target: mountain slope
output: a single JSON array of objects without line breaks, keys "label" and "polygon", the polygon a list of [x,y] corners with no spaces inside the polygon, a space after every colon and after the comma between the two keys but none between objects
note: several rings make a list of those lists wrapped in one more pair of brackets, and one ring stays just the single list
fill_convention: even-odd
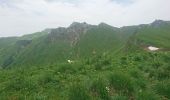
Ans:
[{"label": "mountain slope", "polygon": [[0,67],[19,66],[30,66],[34,65],[38,66],[45,65],[52,65],[58,62],[65,62],[70,59],[75,60],[83,59],[92,57],[97,55],[106,54],[116,55],[124,52],[144,51],[146,47],[150,46],[155,46],[161,48],[164,50],[169,50],[170,46],[169,44],[170,36],[170,22],[161,20],[157,20],[150,24],[132,26],[128,26],[120,28],[113,27],[104,23],[97,25],[92,25],[85,23],[80,23],[76,22],[72,23],[69,27],[65,28],[66,27],[61,27],[54,29],[49,29],[33,34],[27,35],[20,37],[12,38],[0,39],[1,43],[0,44],[1,45],[0,50],[1,50],[0,55]]},{"label": "mountain slope", "polygon": [[[120,39],[121,35],[119,33],[118,29],[115,30],[115,28],[105,24],[105,25],[99,24],[101,25],[95,26],[84,23],[79,23],[75,22],[68,27],[69,28],[64,28],[60,27],[56,29],[52,29],[49,35],[44,35],[44,36],[40,38],[38,38],[32,41],[32,43],[22,50],[16,57],[16,59],[12,66],[20,66],[25,65],[29,66],[34,65],[40,66],[41,65],[47,65],[54,64],[58,62],[65,62],[69,59],[74,59],[74,60],[92,56],[92,52],[94,52],[94,49],[101,51],[96,53],[96,54],[100,54],[104,52],[111,51],[113,51],[120,47],[121,42]],[[112,44],[117,43],[116,46]]]},{"label": "mountain slope", "polygon": [[[169,41],[170,33],[170,22],[158,20],[150,24],[124,27],[118,28],[113,27],[104,23],[97,25],[90,25],[86,23],[79,23],[75,22],[66,28],[62,27],[48,30],[51,32],[41,32],[34,34],[18,37],[0,38],[0,66],[4,68],[0,70],[0,100],[25,100],[23,99],[32,100],[36,99],[51,100],[124,100],[170,100],[170,61]],[[153,46],[161,48],[156,51],[150,51],[145,49],[149,46]]]},{"label": "mountain slope", "polygon": [[138,30],[137,39],[138,39],[149,45],[153,45],[157,46],[161,48],[170,48],[169,39],[170,41],[170,23],[165,21],[156,20],[156,21],[147,26],[143,27],[142,28]]},{"label": "mountain slope", "polygon": [[75,48],[75,50],[78,54],[80,56],[84,56],[88,57],[94,55],[102,54],[108,52],[113,52],[120,48],[123,45],[124,41],[121,37],[122,37],[122,34],[120,33],[118,28],[115,28],[106,24],[102,23],[97,26],[93,27],[91,30],[87,31],[87,33],[83,36],[82,36],[80,40],[77,44]]}]

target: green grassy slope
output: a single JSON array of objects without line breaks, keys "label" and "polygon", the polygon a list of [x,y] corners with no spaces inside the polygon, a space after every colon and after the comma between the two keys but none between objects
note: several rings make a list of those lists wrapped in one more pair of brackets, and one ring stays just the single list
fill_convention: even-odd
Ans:
[{"label": "green grassy slope", "polygon": [[[87,58],[98,55],[105,54],[109,53],[113,55],[118,54],[122,54],[121,50],[128,52],[130,51],[133,52],[137,50],[144,50],[143,46],[147,46],[152,45],[160,48],[164,48],[168,50],[170,46],[169,44],[170,34],[169,36],[170,28],[170,23],[165,21],[159,21],[159,20],[147,25],[128,26],[120,28],[116,28],[106,24],[102,23],[97,26],[92,26],[85,23],[74,23],[67,28],[63,28],[53,29],[52,34],[45,31],[33,34],[27,35],[14,39],[6,40],[8,45],[12,49],[8,49],[8,47],[2,46],[4,50],[1,53],[0,60],[2,66],[4,63],[8,63],[4,65],[19,66],[44,65],[54,64],[58,62],[65,62],[69,59],[77,60]],[[6,44],[2,40],[1,45]],[[8,57],[4,57],[3,54],[6,56]]]},{"label": "green grassy slope", "polygon": [[10,99],[20,100],[25,99],[30,100],[34,99],[53,100],[111,100],[127,100],[131,99],[136,100],[166,100],[170,99],[170,83],[169,85],[170,79],[170,70],[169,65],[170,53],[166,52],[150,53],[146,52],[144,53],[136,53],[123,56],[115,58],[109,55],[98,56],[91,59],[79,61],[75,62],[71,64],[67,63],[59,63],[54,65],[46,66],[33,66],[25,68],[24,67],[20,68],[6,69],[0,70],[0,99],[5,100],[12,100]]},{"label": "green grassy slope", "polygon": [[[73,23],[77,26],[73,26],[67,30],[69,28],[63,28],[55,29],[49,34],[43,34],[39,33],[21,37],[0,39],[0,64],[4,65],[11,68],[0,69],[0,100],[24,100],[22,99],[31,100],[170,100],[170,51],[168,50],[170,41],[169,36],[170,38],[170,23],[163,21],[156,21],[148,25],[131,26],[119,28],[112,27],[103,23],[97,26],[92,26],[83,34],[82,29],[89,27],[86,23],[83,27],[79,27],[80,23]],[[149,52],[142,47],[150,45],[167,49],[153,52]],[[72,63],[67,63],[69,59],[75,61]]]},{"label": "green grassy slope", "polygon": [[[5,61],[6,59],[10,59],[10,58],[16,50],[14,50],[15,48],[15,44],[18,39],[17,37],[10,37],[8,38],[0,38],[0,65],[2,68],[2,65]],[[11,61],[8,62],[11,63]]]},{"label": "green grassy slope", "polygon": [[113,52],[117,50],[124,44],[125,40],[123,39],[122,38],[122,34],[120,33],[118,28],[115,28],[105,24],[100,24],[100,25],[95,27],[90,30],[83,36],[82,36],[80,40],[77,44],[75,48],[76,53],[77,51],[78,56],[83,56],[87,57],[95,55],[97,55],[109,52]]},{"label": "green grassy slope", "polygon": [[38,38],[43,36],[49,33],[45,31],[41,31],[43,32],[38,32],[31,34],[25,35],[21,37],[20,38],[20,39],[25,40],[30,40]]},{"label": "green grassy slope", "polygon": [[49,65],[55,63],[63,61],[64,58],[66,60],[69,56],[70,46],[68,42],[66,41],[57,40],[52,42],[47,40],[47,36],[42,37],[44,38],[40,38],[33,41],[31,45],[27,46],[19,55],[18,54],[15,62],[14,65],[20,66],[25,65],[25,66],[38,65],[40,66],[46,64],[44,65]]},{"label": "green grassy slope", "polygon": [[126,34],[127,33],[129,33],[128,37],[127,42],[124,48],[124,51],[129,52],[133,52],[137,51],[141,52],[142,51],[149,46],[152,46],[160,48],[160,50],[169,51],[170,49],[170,23],[167,21],[163,21],[157,20],[150,24],[149,24],[134,26],[124,27],[122,28],[122,32]]},{"label": "green grassy slope", "polygon": [[[19,38],[19,40],[24,40],[22,39],[30,40],[31,38],[31,43],[26,46],[22,47],[20,51],[15,55],[13,62],[10,66],[23,66],[40,65],[38,66],[45,65],[51,65],[60,62],[67,62],[68,59],[72,59],[76,60],[81,58],[93,56],[92,54],[95,53],[95,55],[102,54],[108,52],[113,52],[117,50],[124,44],[125,40],[126,39],[122,39],[122,34],[120,33],[118,28],[115,28],[106,24],[101,24],[97,26],[91,26],[86,33],[82,33],[81,23],[78,27],[75,23],[74,25],[76,26],[70,26],[67,30],[66,28],[62,28],[54,29],[51,34],[47,34],[41,33],[44,35],[38,35],[40,34],[39,32],[37,36],[33,34],[24,36]],[[76,37],[79,39],[75,40],[73,36],[77,36],[76,35],[81,37]],[[75,44],[71,45],[72,41],[75,41]],[[20,41],[23,42],[28,42],[26,41]],[[62,33],[65,32],[67,33]],[[40,37],[35,37],[38,36]]]},{"label": "green grassy slope", "polygon": [[43,31],[44,32],[39,32],[34,34],[26,35],[25,35],[21,37],[14,37],[4,38],[0,38],[0,66],[2,67],[6,67],[11,65],[12,64],[17,61],[17,56],[19,56],[21,52],[22,52],[28,48],[27,46],[33,43],[32,42],[32,41],[36,41],[37,38],[37,41],[39,37],[40,38],[45,35],[47,34],[47,33]]},{"label": "green grassy slope", "polygon": [[145,43],[149,45],[150,43],[150,45],[154,45],[162,48],[170,48],[170,42],[169,44],[170,36],[170,24],[166,24],[168,25],[160,25],[159,27],[155,27],[152,25],[144,27],[142,27],[142,28],[138,30],[137,39],[139,39],[139,40],[144,42]]}]

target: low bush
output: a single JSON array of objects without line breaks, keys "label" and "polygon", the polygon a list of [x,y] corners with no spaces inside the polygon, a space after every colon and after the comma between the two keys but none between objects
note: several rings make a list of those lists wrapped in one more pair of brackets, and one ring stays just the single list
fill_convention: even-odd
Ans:
[{"label": "low bush", "polygon": [[90,97],[87,91],[86,87],[79,83],[75,83],[77,84],[73,84],[70,88],[69,93],[69,98],[68,96],[69,100],[90,100]]},{"label": "low bush", "polygon": [[154,85],[153,89],[154,89],[156,93],[164,97],[165,98],[170,99],[170,81],[168,80],[166,81],[158,82],[158,83]]},{"label": "low bush", "polygon": [[134,91],[133,83],[132,82],[131,78],[127,75],[121,72],[118,72],[114,73],[110,75],[110,80],[109,78],[110,82],[111,87],[112,87],[118,92],[128,95],[132,94]]},{"label": "low bush", "polygon": [[93,82],[90,89],[92,93],[92,95],[100,98],[103,100],[110,100],[109,92],[109,88],[105,82],[101,79],[100,78],[98,79],[93,81]]},{"label": "low bush", "polygon": [[154,93],[155,92],[149,91],[150,92],[146,91],[142,91],[140,92],[139,92],[136,98],[136,100],[160,100],[159,96]]}]

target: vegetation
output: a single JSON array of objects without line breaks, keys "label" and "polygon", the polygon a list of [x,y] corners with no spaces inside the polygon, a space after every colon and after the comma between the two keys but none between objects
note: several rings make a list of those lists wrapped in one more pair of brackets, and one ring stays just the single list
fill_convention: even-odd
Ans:
[{"label": "vegetation", "polygon": [[[169,44],[170,30],[168,22],[162,22],[166,24],[159,25],[155,22],[150,25],[124,27],[119,29],[110,26],[103,23],[97,26],[92,26],[86,25],[79,29],[80,28],[74,30],[79,30],[85,27],[91,27],[84,33],[80,33],[79,41],[74,41],[75,45],[70,45],[75,38],[70,38],[78,33],[72,33],[75,27],[71,26],[66,30],[70,32],[71,36],[67,34],[63,35],[61,30],[57,33],[59,29],[54,29],[54,35],[41,32],[36,35],[34,34],[21,37],[4,38],[0,38],[0,100],[73,100],[170,100],[170,57]],[[150,51],[145,48],[150,45],[161,47],[161,49],[157,51]],[[78,26],[81,26],[80,22]]]},{"label": "vegetation", "polygon": [[[170,99],[169,95],[170,91],[169,80],[170,75],[170,71],[169,67],[170,63],[167,59],[170,55],[169,51],[168,53],[161,52],[155,53],[138,53],[131,55],[132,54],[113,59],[107,59],[110,64],[106,63],[102,64],[103,68],[96,70],[96,66],[94,62],[90,64],[85,63],[85,61],[78,61],[71,64],[65,63],[47,66],[43,66],[39,67],[33,66],[25,68],[26,67],[19,67],[8,69],[4,69],[0,71],[0,99],[58,99],[81,100],[126,100],[130,99],[141,100],[155,100]],[[94,57],[89,60],[93,61],[97,59],[101,60],[105,59],[103,56],[99,58]],[[156,66],[155,59],[157,59],[162,66]]]}]

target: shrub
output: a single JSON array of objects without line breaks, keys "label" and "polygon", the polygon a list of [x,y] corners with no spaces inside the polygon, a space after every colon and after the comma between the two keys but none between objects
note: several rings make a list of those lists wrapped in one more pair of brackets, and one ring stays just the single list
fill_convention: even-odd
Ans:
[{"label": "shrub", "polygon": [[129,71],[130,76],[134,77],[133,78],[133,81],[136,86],[136,87],[145,88],[146,86],[146,81],[142,75],[142,72],[141,74],[140,70],[134,68]]},{"label": "shrub", "polygon": [[160,100],[160,99],[156,94],[151,91],[147,92],[149,91],[143,91],[139,93],[138,94],[136,99],[139,100]]},{"label": "shrub", "polygon": [[8,85],[7,83],[7,89],[6,87],[7,91],[9,90],[16,91],[32,91],[36,89],[36,84],[34,84],[31,80],[27,79],[26,80],[23,76],[19,76],[9,81]]},{"label": "shrub", "polygon": [[102,99],[103,100],[110,100],[110,98],[108,92],[109,92],[107,88],[108,88],[104,81],[101,79],[96,79],[98,80],[94,80],[92,84],[90,89],[91,89],[93,95],[98,97]]},{"label": "shrub", "polygon": [[160,82],[154,85],[154,89],[156,93],[165,97],[166,98],[170,99],[170,81],[162,81],[164,82]]},{"label": "shrub", "polygon": [[120,95],[116,96],[115,97],[114,95],[113,100],[128,100],[128,97]]},{"label": "shrub", "polygon": [[87,94],[87,89],[86,89],[84,85],[83,87],[83,85],[79,83],[80,84],[77,83],[73,85],[72,85],[69,91],[69,100],[90,100],[90,97],[88,93]]},{"label": "shrub", "polygon": [[168,79],[170,76],[168,69],[167,71],[163,66],[156,71],[157,77],[160,81],[161,80]]},{"label": "shrub", "polygon": [[121,57],[120,62],[121,63],[119,64],[126,65],[128,64],[127,59],[128,61],[127,57]]},{"label": "shrub", "polygon": [[43,72],[38,78],[37,80],[39,85],[43,87],[44,88],[48,88],[49,90],[49,87],[55,88],[54,87],[58,86],[59,82],[59,81],[55,76],[54,74],[47,72]]},{"label": "shrub", "polygon": [[120,72],[121,73],[116,72],[118,73],[114,73],[110,75],[110,84],[113,88],[121,93],[121,92],[125,94],[129,94],[128,95],[132,93],[134,90],[133,86],[132,81],[129,76],[127,76],[124,74]]},{"label": "shrub", "polygon": [[134,56],[133,60],[138,62],[142,61],[142,59],[140,55],[136,55],[138,56]]},{"label": "shrub", "polygon": [[62,64],[59,66],[58,67],[57,71],[61,73],[75,73],[76,71],[75,67],[73,65],[69,64]]}]

